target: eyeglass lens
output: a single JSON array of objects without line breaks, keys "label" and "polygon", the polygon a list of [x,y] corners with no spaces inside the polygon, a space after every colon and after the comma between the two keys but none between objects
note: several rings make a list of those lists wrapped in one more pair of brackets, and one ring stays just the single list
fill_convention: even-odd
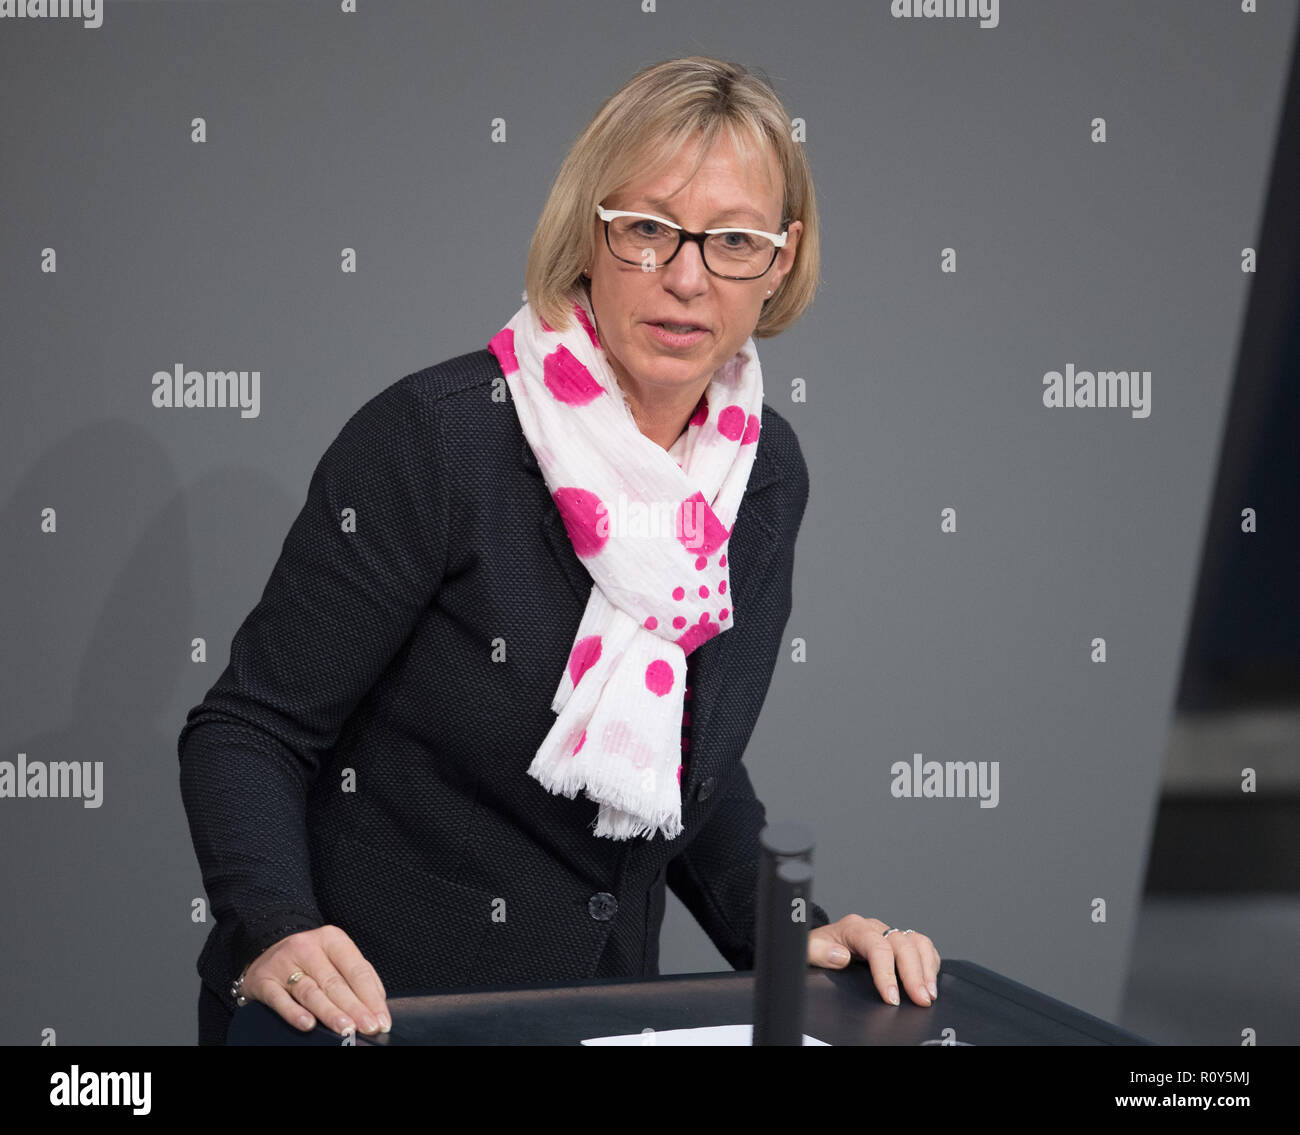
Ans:
[{"label": "eyeglass lens", "polygon": [[[728,231],[709,235],[703,242],[705,264],[710,270],[722,275],[737,277],[757,276],[763,274],[773,261],[776,247],[771,239],[751,233]],[[641,217],[619,217],[608,222],[609,244],[614,255],[628,262],[655,265],[667,260],[677,248],[679,231],[650,219]]]}]

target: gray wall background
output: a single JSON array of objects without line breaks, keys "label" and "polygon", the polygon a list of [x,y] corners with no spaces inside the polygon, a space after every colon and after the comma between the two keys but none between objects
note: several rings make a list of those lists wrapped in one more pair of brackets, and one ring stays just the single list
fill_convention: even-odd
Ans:
[{"label": "gray wall background", "polygon": [[[889,2],[721,0],[642,11],[638,0],[367,2],[352,16],[328,2],[110,3],[97,30],[66,20],[0,21],[5,222],[0,233],[0,760],[104,760],[105,802],[0,799],[0,1043],[36,1044],[53,1027],[60,1043],[194,1043],[197,955],[208,929],[189,914],[203,890],[177,788],[176,733],[225,664],[231,636],[258,598],[321,453],[362,401],[406,373],[484,345],[517,308],[530,232],[566,148],[603,99],[646,62],[709,53],[764,68],[806,130],[824,224],[823,290],[800,326],[760,346],[768,401],[794,423],[810,467],[812,494],[796,558],[795,607],[786,636],[807,640],[807,662],[783,659],[745,760],[771,817],[809,821],[818,833],[816,897],[836,918],[852,911],[928,932],[946,958],[968,958],[1103,1017],[1114,1018],[1127,971],[1177,672],[1249,277],[1240,250],[1255,246],[1298,4],[1261,0],[1258,15],[1219,0],[1002,2],[996,29],[963,19],[891,19]],[[149,376],[175,367],[261,370],[261,414],[153,409]],[[1152,371],[1152,412],[1044,409],[1041,376],[1066,367]],[[889,766],[918,752],[931,760],[999,761],[1001,801],[893,799]],[[664,973],[726,968],[684,908],[671,897],[662,943]],[[339,273],[342,247],[359,249],[359,274]],[[208,143],[190,143],[191,117],[208,119]],[[58,509],[58,534],[39,531],[45,507]],[[1107,639],[1108,662],[1089,661],[1093,636]],[[194,636],[207,638],[207,663],[189,661]],[[793,378],[808,381],[808,403],[790,403]],[[1089,141],[1094,116],[1107,119],[1108,142]],[[957,509],[957,534],[938,530],[945,507]],[[44,247],[57,249],[58,273],[39,270]],[[951,246],[959,271],[940,272],[940,249]],[[507,120],[508,142],[490,142],[494,117]],[[1107,900],[1107,922],[1091,921],[1093,898]]]}]

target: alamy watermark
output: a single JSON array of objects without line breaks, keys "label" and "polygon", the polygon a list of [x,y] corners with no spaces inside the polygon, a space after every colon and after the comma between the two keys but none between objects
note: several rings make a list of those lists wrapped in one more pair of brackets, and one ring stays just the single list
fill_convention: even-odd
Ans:
[{"label": "alamy watermark", "polygon": [[602,539],[612,537],[667,538],[679,540],[686,548],[699,548],[704,543],[707,518],[712,514],[707,502],[691,500],[673,502],[629,500],[626,494],[620,493],[610,508],[603,500],[596,507],[595,532]]},{"label": "alamy watermark", "polygon": [[260,413],[260,370],[210,371],[185,370],[183,364],[176,363],[171,372],[158,370],[152,377],[152,403],[155,408],[239,408],[242,418],[258,417]]},{"label": "alamy watermark", "polygon": [[981,808],[993,808],[999,804],[999,761],[923,761],[923,753],[914,753],[912,762],[898,761],[891,766],[891,794],[896,798],[979,798]]},{"label": "alamy watermark", "polygon": [[24,18],[29,19],[52,18],[81,19],[85,28],[99,28],[102,24],[102,0],[0,0],[0,18]]},{"label": "alamy watermark", "polygon": [[95,1106],[130,1107],[134,1115],[149,1115],[151,1110],[151,1072],[103,1072],[83,1071],[74,1063],[67,1072],[58,1072],[51,1075],[49,1101],[52,1106]]},{"label": "alamy watermark", "polygon": [[103,762],[27,761],[27,753],[19,753],[17,762],[0,761],[0,798],[81,798],[85,808],[97,808],[102,805],[103,791]]},{"label": "alamy watermark", "polygon": [[996,28],[999,23],[999,0],[890,0],[890,13],[893,18],[937,18],[958,19],[967,18],[978,19],[980,28],[989,29]]}]

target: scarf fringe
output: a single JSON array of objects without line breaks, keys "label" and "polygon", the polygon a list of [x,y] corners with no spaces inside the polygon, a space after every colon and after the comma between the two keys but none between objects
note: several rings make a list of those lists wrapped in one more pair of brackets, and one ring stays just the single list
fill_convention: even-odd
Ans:
[{"label": "scarf fringe", "polygon": [[530,765],[528,771],[547,791],[572,799],[583,789],[587,798],[601,806],[595,831],[595,835],[621,840],[642,836],[650,840],[659,831],[668,841],[677,838],[684,829],[680,815],[680,803],[651,810],[648,818],[638,810],[642,805],[642,800],[631,791],[614,788],[595,794],[589,784],[589,776],[570,759],[558,766],[539,754]]},{"label": "scarf fringe", "polygon": [[611,810],[601,807],[594,834],[616,840],[625,840],[644,835],[646,839],[652,839],[657,832],[661,832],[666,840],[672,840],[678,837],[684,829],[679,816],[661,814],[654,823],[638,822],[639,818],[620,811],[610,814]]}]

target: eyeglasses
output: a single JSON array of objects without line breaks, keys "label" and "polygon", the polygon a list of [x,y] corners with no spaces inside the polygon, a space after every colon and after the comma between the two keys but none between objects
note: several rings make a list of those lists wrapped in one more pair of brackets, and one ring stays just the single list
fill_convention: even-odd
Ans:
[{"label": "eyeglasses", "polygon": [[[621,261],[640,265],[648,272],[671,262],[680,250],[684,241],[694,241],[700,246],[702,259],[707,270],[723,278],[737,280],[755,279],[765,275],[774,262],[778,251],[786,245],[788,230],[778,234],[740,228],[712,229],[699,233],[689,232],[673,222],[644,213],[608,210],[597,204],[596,211],[605,224],[606,243],[612,254]],[[781,223],[783,227],[793,218],[784,218]]]}]

